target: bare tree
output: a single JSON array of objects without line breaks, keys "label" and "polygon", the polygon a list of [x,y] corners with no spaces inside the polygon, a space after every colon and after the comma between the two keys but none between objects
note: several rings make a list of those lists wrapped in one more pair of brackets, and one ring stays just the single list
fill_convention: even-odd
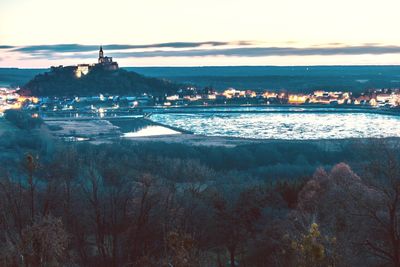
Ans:
[{"label": "bare tree", "polygon": [[21,252],[23,264],[27,266],[39,267],[50,266],[61,266],[65,261],[68,242],[68,236],[63,227],[61,220],[50,216],[40,218],[36,218],[32,226],[27,226],[23,231],[21,241],[18,248]]},{"label": "bare tree", "polygon": [[34,220],[35,212],[35,191],[36,185],[34,181],[34,177],[33,176],[35,171],[38,167],[38,163],[37,158],[36,158],[31,154],[27,154],[26,159],[26,166],[28,174],[28,182],[30,195],[30,199],[31,217],[32,221]]}]

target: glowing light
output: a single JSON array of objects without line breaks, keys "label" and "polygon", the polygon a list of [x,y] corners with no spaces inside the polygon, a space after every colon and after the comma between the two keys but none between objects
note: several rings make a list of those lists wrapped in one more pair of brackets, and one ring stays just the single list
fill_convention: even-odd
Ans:
[{"label": "glowing light", "polygon": [[101,108],[99,108],[98,111],[100,118],[103,118],[105,115],[105,109]]},{"label": "glowing light", "polygon": [[278,94],[274,92],[270,92],[266,91],[267,92],[264,92],[262,96],[264,97],[262,98],[277,98],[278,96]]},{"label": "glowing light", "polygon": [[179,95],[170,95],[172,96],[168,96],[167,95],[166,100],[171,101],[179,100]]},{"label": "glowing light", "polygon": [[289,95],[289,96],[288,100],[289,104],[302,104],[306,102],[309,97],[310,96],[304,95]]},{"label": "glowing light", "polygon": [[30,97],[22,96],[18,96],[17,101],[21,103],[26,102],[24,101],[29,101],[36,104],[37,102],[38,104],[39,100],[37,97]]},{"label": "glowing light", "polygon": [[81,64],[77,66],[75,71],[75,75],[77,78],[81,78],[83,75],[87,75],[89,72],[90,65],[88,64]]}]

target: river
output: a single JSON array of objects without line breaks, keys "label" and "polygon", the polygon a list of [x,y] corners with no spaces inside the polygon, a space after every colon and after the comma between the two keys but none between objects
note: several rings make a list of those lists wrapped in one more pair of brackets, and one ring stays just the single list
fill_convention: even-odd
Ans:
[{"label": "river", "polygon": [[268,139],[293,139],[297,140],[324,139],[365,138],[400,137],[400,116],[396,116],[372,113],[348,109],[347,110],[331,108],[327,109],[307,109],[288,107],[289,108],[259,107],[254,107],[250,108],[238,108],[234,109],[220,108],[198,108],[182,109],[175,112],[156,113],[151,116],[151,120],[162,124],[171,126],[186,130],[200,135],[213,136],[221,136],[251,138]]}]

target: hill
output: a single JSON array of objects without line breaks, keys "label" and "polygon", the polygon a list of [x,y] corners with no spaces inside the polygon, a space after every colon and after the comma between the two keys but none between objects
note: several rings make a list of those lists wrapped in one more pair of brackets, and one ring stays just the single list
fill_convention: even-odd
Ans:
[{"label": "hill", "polygon": [[68,67],[61,67],[53,68],[49,71],[42,74],[37,75],[22,87],[22,93],[26,95],[45,96],[83,96],[101,94],[109,94],[126,95],[133,94],[150,93],[157,96],[175,92],[179,89],[179,85],[163,79],[153,78],[146,77],[137,73],[121,69],[111,71],[98,67],[92,68],[89,73],[78,78],[75,74],[75,67],[72,66]]}]

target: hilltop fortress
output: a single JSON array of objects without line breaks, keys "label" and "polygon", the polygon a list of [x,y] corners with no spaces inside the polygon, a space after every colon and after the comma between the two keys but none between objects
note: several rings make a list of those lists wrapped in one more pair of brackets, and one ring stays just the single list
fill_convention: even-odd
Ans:
[{"label": "hilltop fortress", "polygon": [[161,79],[146,77],[132,71],[128,71],[122,68],[119,68],[118,63],[113,61],[113,58],[104,55],[103,47],[100,46],[97,63],[65,66],[52,66],[50,71],[38,74],[20,89],[21,95],[32,96],[58,96],[90,96],[102,94],[115,95],[127,95],[140,96],[143,94],[162,95],[176,93],[180,85]]},{"label": "hilltop fortress", "polygon": [[83,76],[88,74],[92,68],[96,67],[97,68],[102,68],[103,70],[107,70],[111,71],[119,69],[118,64],[118,63],[113,61],[112,57],[104,56],[104,54],[102,46],[100,46],[99,52],[98,63],[92,64],[80,64],[76,66],[74,71],[77,78],[79,78]]}]

